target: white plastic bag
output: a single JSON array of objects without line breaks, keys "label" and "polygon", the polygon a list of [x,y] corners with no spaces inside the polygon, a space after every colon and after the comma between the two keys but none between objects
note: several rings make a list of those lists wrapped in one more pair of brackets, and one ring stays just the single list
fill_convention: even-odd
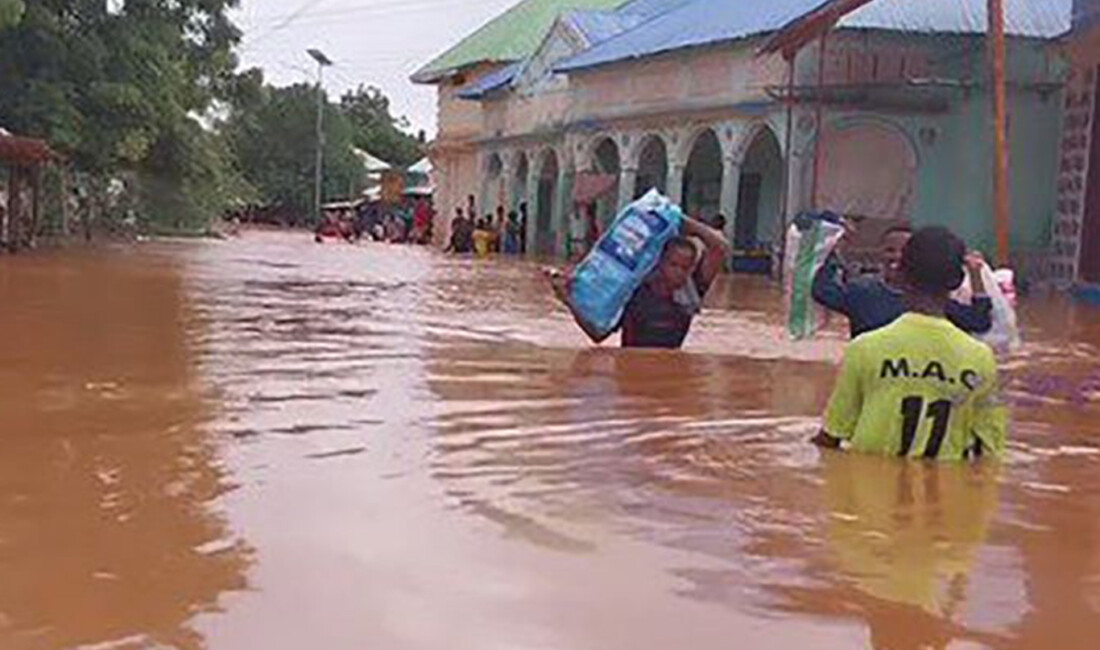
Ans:
[{"label": "white plastic bag", "polygon": [[810,339],[828,320],[828,312],[814,301],[812,294],[813,280],[845,234],[844,228],[838,223],[839,218],[829,213],[819,215],[803,214],[796,218],[787,233],[784,266],[784,289],[787,308],[787,325],[790,336],[795,340]]},{"label": "white plastic bag", "polygon": [[[981,271],[982,282],[992,303],[992,327],[989,332],[976,336],[989,345],[1000,355],[1018,350],[1021,344],[1016,311],[1016,294],[1013,271],[1009,269],[1001,269],[994,272],[988,264],[983,264]],[[971,305],[974,293],[968,273],[961,287],[952,294],[952,298],[963,304]]]}]

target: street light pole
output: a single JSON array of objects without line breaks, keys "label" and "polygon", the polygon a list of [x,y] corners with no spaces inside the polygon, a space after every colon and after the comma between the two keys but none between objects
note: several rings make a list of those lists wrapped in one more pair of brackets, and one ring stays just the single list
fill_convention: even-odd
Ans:
[{"label": "street light pole", "polygon": [[323,87],[323,71],[324,67],[333,65],[332,61],[317,49],[310,49],[306,52],[318,63],[317,92],[316,142],[315,180],[314,197],[314,213],[318,223],[322,221],[322,192],[323,170],[323,120],[325,97]]}]

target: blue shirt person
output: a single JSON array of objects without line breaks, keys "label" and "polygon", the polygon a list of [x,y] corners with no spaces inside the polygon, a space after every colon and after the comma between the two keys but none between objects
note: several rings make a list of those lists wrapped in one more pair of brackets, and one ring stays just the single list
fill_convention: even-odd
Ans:
[{"label": "blue shirt person", "polygon": [[[815,301],[830,310],[845,315],[849,320],[851,336],[855,337],[891,324],[907,311],[903,293],[891,279],[895,279],[901,254],[912,233],[908,228],[897,227],[884,234],[882,255],[884,266],[884,275],[863,276],[847,282],[842,279],[839,265],[835,257],[831,257],[815,276],[812,291]],[[978,253],[971,253],[965,260],[975,294],[973,301],[968,305],[952,300],[946,305],[945,316],[954,324],[967,333],[980,334],[987,332],[992,328],[992,303],[989,297],[984,295],[984,286],[981,280],[980,269],[984,261]]]}]

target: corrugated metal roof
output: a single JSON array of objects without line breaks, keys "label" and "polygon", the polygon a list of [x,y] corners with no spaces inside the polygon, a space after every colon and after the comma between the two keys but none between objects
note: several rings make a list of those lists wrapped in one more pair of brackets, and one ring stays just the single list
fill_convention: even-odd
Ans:
[{"label": "corrugated metal roof", "polygon": [[[570,10],[559,16],[563,21],[581,32],[590,44],[595,44],[634,28],[655,16],[685,4],[692,0],[633,0],[613,11],[589,10]],[[523,71],[525,62],[515,62],[483,77],[459,92],[459,97],[470,100],[481,100],[493,92],[508,87]]]},{"label": "corrugated metal roof", "polygon": [[[987,0],[876,0],[840,20],[839,27],[894,30],[899,31],[938,33],[984,34],[987,28]],[[1070,31],[1073,0],[1004,0],[1006,28],[1006,34],[1024,37],[1053,38]]]},{"label": "corrugated metal roof", "polygon": [[[826,4],[820,0],[692,0],[687,4],[595,46],[557,66],[557,70],[566,72],[649,56],[678,49],[699,46],[774,32],[803,15]],[[896,30],[935,33],[985,33],[985,0],[877,0],[844,18],[841,27]],[[1058,36],[1069,30],[1073,0],[1006,0],[1006,30],[1010,35],[1049,38]]]},{"label": "corrugated metal roof", "polygon": [[692,0],[687,3],[646,22],[633,30],[614,37],[562,63],[556,69],[566,71],[596,66],[627,59],[639,58],[670,50],[745,37],[757,33],[774,30],[796,17],[821,4],[821,0],[769,0],[759,3],[749,0]]},{"label": "corrugated metal roof", "polygon": [[524,0],[493,19],[414,73],[411,78],[416,83],[431,83],[450,73],[480,62],[512,62],[521,60],[531,55],[541,42],[549,28],[560,14],[571,9],[612,9],[624,4],[624,0]]},{"label": "corrugated metal roof", "polygon": [[693,0],[634,0],[612,11],[578,10],[569,12],[563,17],[584,34],[590,44],[595,45],[636,27],[649,20],[686,4]]},{"label": "corrugated metal roof", "polygon": [[463,99],[476,100],[481,99],[492,92],[509,86],[523,68],[523,62],[516,62],[505,66],[484,76],[480,79],[464,88],[457,95]]}]

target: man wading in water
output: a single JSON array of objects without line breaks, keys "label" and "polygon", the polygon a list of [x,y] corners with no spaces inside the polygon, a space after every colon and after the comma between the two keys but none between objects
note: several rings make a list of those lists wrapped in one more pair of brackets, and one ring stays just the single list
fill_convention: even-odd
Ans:
[{"label": "man wading in water", "polygon": [[548,274],[556,296],[569,308],[578,324],[595,343],[600,343],[617,330],[621,330],[622,347],[678,349],[682,346],[696,314],[700,311],[703,298],[732,252],[731,246],[720,232],[696,220],[684,217],[683,235],[668,241],[657,267],[635,293],[627,305],[618,326],[603,337],[596,333],[578,316],[572,302],[572,274],[554,270]]},{"label": "man wading in water", "polygon": [[[840,268],[835,255],[831,256],[814,278],[812,290],[815,301],[829,310],[843,314],[849,318],[851,335],[853,339],[864,333],[875,330],[893,322],[906,311],[902,292],[899,288],[904,282],[899,270],[901,254],[913,232],[907,227],[894,227],[883,234],[881,256],[884,268],[881,276],[866,276],[844,283],[840,278]],[[971,334],[984,334],[992,328],[992,301],[985,293],[981,273],[984,260],[979,253],[969,253],[965,261],[975,295],[972,306],[950,300],[946,303],[945,317],[961,329]]]},{"label": "man wading in water", "polygon": [[1007,413],[998,398],[996,362],[991,348],[967,335],[948,319],[949,296],[964,280],[965,244],[946,228],[932,227],[916,231],[905,245],[899,266],[906,313],[891,324],[858,337],[849,345],[824,420],[824,428],[812,442],[827,448],[847,447],[864,453],[947,460],[973,459],[985,455],[1001,457],[1005,448]]}]

